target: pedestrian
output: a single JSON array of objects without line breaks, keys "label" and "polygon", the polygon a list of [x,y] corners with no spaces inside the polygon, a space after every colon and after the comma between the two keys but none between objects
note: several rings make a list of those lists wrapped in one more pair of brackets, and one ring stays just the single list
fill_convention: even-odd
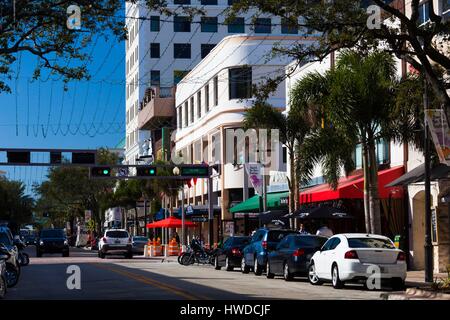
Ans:
[{"label": "pedestrian", "polygon": [[175,230],[173,237],[173,239],[174,237],[178,245],[180,244],[180,238],[177,232]]},{"label": "pedestrian", "polygon": [[302,234],[309,234],[306,230],[303,223],[301,223],[299,227],[299,233]]},{"label": "pedestrian", "polygon": [[322,224],[322,226],[317,230],[316,235],[328,237],[328,238],[333,236],[333,231],[329,228],[325,225],[327,224]]}]

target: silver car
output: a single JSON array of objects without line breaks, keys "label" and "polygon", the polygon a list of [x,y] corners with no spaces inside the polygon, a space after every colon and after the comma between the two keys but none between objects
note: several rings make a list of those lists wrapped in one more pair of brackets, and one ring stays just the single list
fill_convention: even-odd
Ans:
[{"label": "silver car", "polygon": [[132,247],[133,253],[142,254],[144,254],[144,249],[145,245],[147,245],[149,239],[147,237],[141,236],[134,236],[132,239]]}]

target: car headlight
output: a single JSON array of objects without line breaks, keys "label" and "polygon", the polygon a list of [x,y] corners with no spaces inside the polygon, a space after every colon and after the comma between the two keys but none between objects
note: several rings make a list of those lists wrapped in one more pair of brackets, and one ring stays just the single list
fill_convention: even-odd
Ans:
[{"label": "car headlight", "polygon": [[43,240],[40,240],[39,244],[42,246],[43,244],[44,246],[44,244]]},{"label": "car headlight", "polygon": [[64,240],[64,245],[68,245],[68,240]]}]

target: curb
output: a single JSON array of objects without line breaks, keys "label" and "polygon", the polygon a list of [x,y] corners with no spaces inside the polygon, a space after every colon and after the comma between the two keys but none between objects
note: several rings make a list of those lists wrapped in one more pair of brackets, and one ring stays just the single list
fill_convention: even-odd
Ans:
[{"label": "curb", "polygon": [[392,293],[394,294],[384,293],[379,296],[385,300],[450,300],[450,294],[420,289],[421,288],[409,288],[403,293]]}]

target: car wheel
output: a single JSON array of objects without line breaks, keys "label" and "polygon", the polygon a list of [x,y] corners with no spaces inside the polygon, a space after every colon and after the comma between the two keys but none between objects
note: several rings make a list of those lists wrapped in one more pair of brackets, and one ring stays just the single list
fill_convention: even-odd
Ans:
[{"label": "car wheel", "polygon": [[233,271],[234,268],[231,266],[230,266],[228,257],[226,257],[225,264],[226,271]]},{"label": "car wheel", "polygon": [[19,277],[19,271],[13,265],[8,263],[6,266],[6,277],[7,287],[9,288],[13,287],[18,283]]},{"label": "car wheel", "polygon": [[241,269],[242,273],[246,274],[249,273],[250,269],[251,268],[247,266],[245,262],[245,258],[243,257],[241,261]]},{"label": "car wheel", "polygon": [[28,265],[30,261],[29,259],[29,255],[27,253],[23,252],[21,254],[22,256],[23,264],[21,265],[26,266]]},{"label": "car wheel", "polygon": [[269,261],[267,261],[266,270],[266,277],[269,279],[273,279],[275,275],[276,274],[272,273],[271,274],[270,265]]},{"label": "car wheel", "polygon": [[0,277],[0,299],[3,299],[6,293],[6,291],[7,285],[5,279],[2,277]]},{"label": "car wheel", "polygon": [[219,266],[218,256],[216,256],[214,262],[215,271],[216,270],[220,270],[221,268],[220,264]]},{"label": "car wheel", "polygon": [[393,291],[403,291],[405,288],[405,284],[404,280],[398,278],[394,278],[392,279],[391,280],[391,287]]},{"label": "car wheel", "polygon": [[344,284],[344,282],[340,280],[339,275],[339,273],[338,266],[335,264],[332,269],[332,284],[335,289],[339,289],[343,288]]},{"label": "car wheel", "polygon": [[258,276],[262,274],[262,269],[258,262],[257,258],[255,256],[254,261],[254,274]]},{"label": "car wheel", "polygon": [[293,275],[291,273],[289,269],[288,263],[286,262],[285,261],[283,268],[283,276],[285,281],[291,281],[293,279]]},{"label": "car wheel", "polygon": [[322,282],[317,275],[315,265],[313,262],[309,265],[308,270],[308,279],[310,283],[310,284],[314,285],[318,285],[322,284]]}]

